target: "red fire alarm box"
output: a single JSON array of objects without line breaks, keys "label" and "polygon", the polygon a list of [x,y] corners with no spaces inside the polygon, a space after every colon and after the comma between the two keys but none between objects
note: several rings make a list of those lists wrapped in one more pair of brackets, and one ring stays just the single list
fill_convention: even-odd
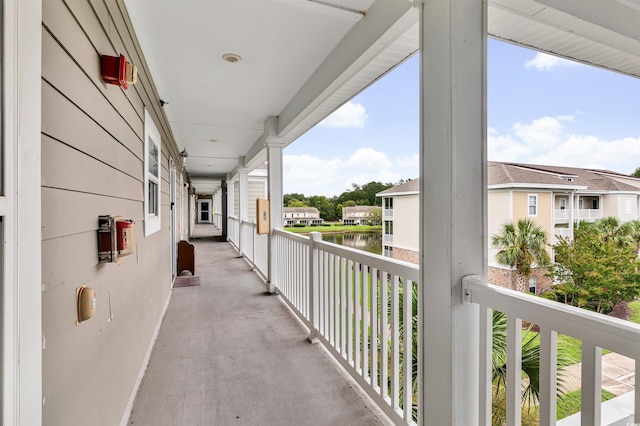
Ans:
[{"label": "red fire alarm box", "polygon": [[122,252],[127,250],[130,242],[133,236],[133,221],[127,220],[116,221],[116,225],[117,247],[118,251]]},{"label": "red fire alarm box", "polygon": [[135,224],[133,220],[105,215],[99,217],[98,240],[98,263],[108,263],[113,262],[119,264],[123,262],[125,256],[135,253]]},{"label": "red fire alarm box", "polygon": [[117,57],[103,55],[101,59],[102,77],[106,83],[122,86],[124,89],[128,89],[128,85],[126,79],[127,62],[125,57],[122,54]]},{"label": "red fire alarm box", "polygon": [[101,58],[101,71],[103,80],[107,83],[117,85],[123,87],[124,89],[128,89],[129,84],[135,84],[137,81],[138,75],[137,67],[131,63],[126,61],[126,59],[123,54],[118,57],[104,55]]}]

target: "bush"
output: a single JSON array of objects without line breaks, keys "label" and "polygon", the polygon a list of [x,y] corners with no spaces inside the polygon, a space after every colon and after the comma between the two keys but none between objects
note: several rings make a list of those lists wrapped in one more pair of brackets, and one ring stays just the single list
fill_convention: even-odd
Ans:
[{"label": "bush", "polygon": [[300,223],[296,223],[292,226],[295,227],[301,228],[307,226],[304,224]]}]

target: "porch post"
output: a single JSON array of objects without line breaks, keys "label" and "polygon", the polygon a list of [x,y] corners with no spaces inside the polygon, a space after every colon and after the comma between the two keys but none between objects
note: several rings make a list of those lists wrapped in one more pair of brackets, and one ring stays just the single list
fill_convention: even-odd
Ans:
[{"label": "porch post", "polygon": [[277,276],[275,250],[275,240],[273,230],[282,228],[283,216],[283,153],[284,139],[275,137],[267,137],[265,145],[267,150],[268,172],[268,196],[270,208],[270,228],[268,247],[268,267],[267,292],[274,293],[277,287]]},{"label": "porch post", "polygon": [[574,216],[575,212],[574,211],[574,193],[572,192],[569,197],[569,236],[572,241],[574,237]]},{"label": "porch post", "polygon": [[[247,207],[248,199],[248,169],[242,168],[238,169],[239,191],[239,202],[238,209],[239,229],[238,244],[240,255],[243,255],[246,247],[243,247],[243,227],[242,222],[248,219],[248,211]],[[244,167],[244,157],[241,157],[240,164]]]},{"label": "porch post", "polygon": [[228,227],[229,223],[228,216],[229,218],[228,207],[228,183],[225,179],[221,183],[220,195],[221,211],[221,229],[223,238],[228,241]]},{"label": "porch post", "polygon": [[229,220],[229,218],[233,217],[235,213],[234,198],[234,191],[235,193],[234,184],[234,180],[227,180],[227,220],[228,224],[227,237],[227,241],[231,240],[235,243],[234,239],[237,239],[237,236],[235,235],[234,228]]},{"label": "porch post", "polygon": [[0,352],[1,356],[0,379],[0,424],[9,426],[42,424],[42,353],[43,349],[42,322],[42,289],[41,256],[42,251],[41,208],[41,67],[42,45],[41,41],[42,1],[4,1],[2,7],[2,57],[4,66],[2,72],[2,106],[3,116],[1,148],[2,154],[3,191],[0,195],[0,232],[4,245],[0,262],[0,282]]},{"label": "porch post", "polygon": [[462,303],[462,276],[476,274],[486,281],[487,273],[487,248],[486,79],[486,0],[429,0],[419,5],[421,64],[420,77],[421,81],[420,206],[420,265],[421,287],[419,296],[420,324],[420,381],[419,424],[424,425],[451,425],[466,426],[479,424],[479,311],[477,305]]}]

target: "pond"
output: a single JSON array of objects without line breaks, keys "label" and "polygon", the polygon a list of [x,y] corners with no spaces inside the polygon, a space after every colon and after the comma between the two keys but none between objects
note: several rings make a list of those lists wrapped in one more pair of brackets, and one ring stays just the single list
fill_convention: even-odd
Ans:
[{"label": "pond", "polygon": [[382,254],[382,237],[381,233],[353,233],[331,234],[326,234],[322,234],[322,240],[333,243],[365,251],[376,254]]}]

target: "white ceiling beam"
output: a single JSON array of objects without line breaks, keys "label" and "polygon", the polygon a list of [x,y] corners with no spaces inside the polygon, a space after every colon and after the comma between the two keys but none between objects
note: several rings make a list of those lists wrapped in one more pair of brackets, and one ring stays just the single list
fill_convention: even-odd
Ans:
[{"label": "white ceiling beam", "polygon": [[279,115],[278,126],[278,135],[283,138],[334,92],[343,85],[354,75],[397,38],[417,22],[417,11],[412,8],[412,3],[407,1],[389,0],[376,0],[367,11],[365,17],[356,24],[319,67]]}]

